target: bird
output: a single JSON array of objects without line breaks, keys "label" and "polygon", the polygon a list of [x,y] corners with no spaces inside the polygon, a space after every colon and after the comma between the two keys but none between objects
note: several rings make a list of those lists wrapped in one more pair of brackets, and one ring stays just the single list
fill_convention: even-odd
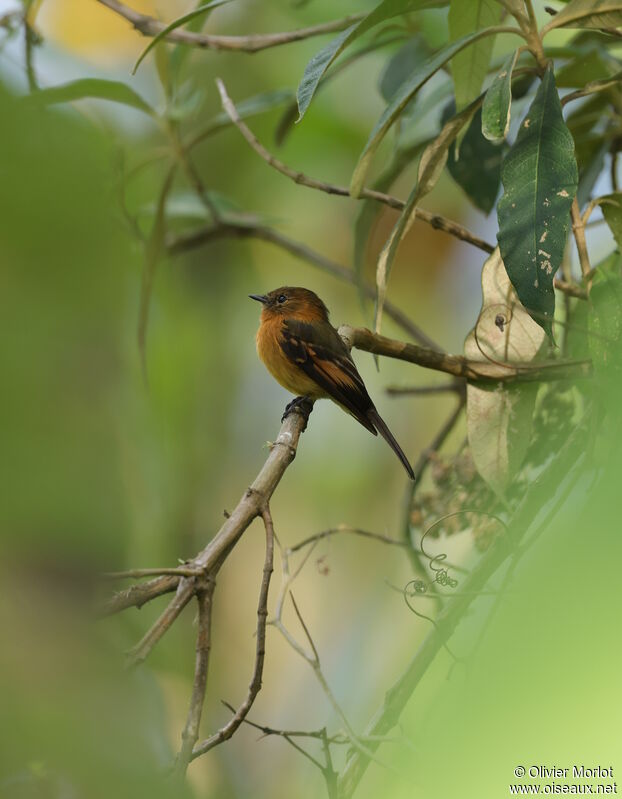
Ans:
[{"label": "bird", "polygon": [[256,340],[257,353],[268,370],[278,382],[297,397],[286,408],[285,415],[295,406],[306,400],[314,401],[323,398],[330,398],[375,436],[379,432],[395,453],[413,481],[415,477],[409,461],[374,405],[345,343],[330,322],[328,309],[322,300],[311,290],[301,287],[282,286],[265,294],[249,294],[250,298],[263,304]]}]

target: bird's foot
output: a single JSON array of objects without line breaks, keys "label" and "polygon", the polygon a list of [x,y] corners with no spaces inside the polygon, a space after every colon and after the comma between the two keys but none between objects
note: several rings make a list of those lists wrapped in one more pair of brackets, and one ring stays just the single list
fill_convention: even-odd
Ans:
[{"label": "bird's foot", "polygon": [[305,423],[304,429],[306,428],[306,424],[313,407],[313,402],[308,396],[297,396],[287,404],[281,419],[282,423],[291,413],[297,413],[303,416]]}]

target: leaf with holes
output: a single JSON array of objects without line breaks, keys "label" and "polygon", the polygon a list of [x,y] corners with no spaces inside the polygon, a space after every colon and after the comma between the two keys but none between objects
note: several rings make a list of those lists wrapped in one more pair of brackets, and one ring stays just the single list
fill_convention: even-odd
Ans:
[{"label": "leaf with holes", "polygon": [[616,28],[622,24],[622,0],[571,0],[565,8],[559,11],[543,29],[543,36],[549,31],[559,27],[582,28]]},{"label": "leaf with holes", "polygon": [[307,65],[297,91],[299,115],[298,122],[302,119],[312,100],[318,85],[326,71],[341,53],[351,44],[363,34],[384,21],[403,14],[418,10],[446,5],[448,1],[436,0],[384,0],[361,20],[340,33],[310,60]]},{"label": "leaf with holes", "polygon": [[512,93],[512,74],[518,54],[518,49],[508,58],[488,89],[485,96],[482,109],[482,132],[485,138],[493,142],[500,142],[504,140],[509,130]]},{"label": "leaf with holes", "polygon": [[565,124],[552,70],[548,68],[537,93],[522,123],[516,140],[503,163],[501,177],[505,192],[498,204],[499,244],[506,270],[521,302],[536,321],[551,336],[555,302],[553,279],[562,261],[568,229],[570,207],[577,190],[578,176],[572,136]]},{"label": "leaf with holes", "polygon": [[[451,68],[455,90],[456,109],[460,110],[478,96],[487,73],[495,38],[489,37],[480,40],[458,54],[452,59]],[[499,24],[502,8],[496,0],[451,0],[448,18],[450,35],[452,42],[467,34]]]},{"label": "leaf with holes", "polygon": [[[492,387],[468,384],[466,413],[468,438],[475,466],[486,483],[499,495],[503,495],[521,466],[530,442],[533,411],[538,388],[536,384],[520,383],[513,385],[500,383]],[[541,327],[536,324],[519,302],[510,282],[497,248],[485,263],[482,272],[482,308],[475,327],[465,341],[465,355],[471,360],[484,362],[530,363],[540,352],[546,336]]]}]

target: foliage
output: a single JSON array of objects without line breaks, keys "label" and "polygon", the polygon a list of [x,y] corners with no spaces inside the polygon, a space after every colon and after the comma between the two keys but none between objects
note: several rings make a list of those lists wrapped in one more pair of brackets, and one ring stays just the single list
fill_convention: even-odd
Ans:
[{"label": "foliage", "polygon": [[[481,720],[464,748],[454,721],[472,718],[474,697],[443,678],[467,660],[514,679],[503,697],[527,732],[532,731],[525,638],[533,633],[545,649],[548,623],[573,634],[566,603],[605,637],[605,615],[615,616],[618,553],[608,534],[619,526],[618,494],[622,323],[622,193],[618,184],[618,153],[622,146],[622,3],[611,0],[572,0],[550,7],[528,0],[384,0],[342,19],[321,20],[329,4],[295,3],[260,20],[283,22],[283,33],[219,34],[220,28],[261,22],[232,0],[200,3],[166,23],[117,2],[98,1],[104,11],[148,37],[134,44],[132,75],[87,75],[53,81],[39,69],[38,3],[0,19],[2,43],[11,49],[21,37],[28,92],[0,88],[5,139],[1,240],[15,274],[7,279],[5,318],[21,340],[20,350],[6,346],[5,417],[21,420],[6,431],[6,582],[12,595],[3,610],[20,635],[22,604],[33,617],[24,658],[9,656],[1,674],[20,688],[8,701],[7,718],[15,730],[31,685],[50,679],[50,695],[67,693],[71,708],[56,742],[59,702],[38,687],[28,708],[25,744],[11,740],[2,764],[9,779],[26,783],[25,795],[190,795],[193,787],[167,784],[160,774],[174,759],[164,728],[172,727],[179,776],[230,737],[243,748],[245,723],[306,756],[305,766],[318,771],[329,799],[348,799],[360,787],[369,795],[410,795],[411,780],[420,778],[429,795],[495,795],[511,778],[509,756],[492,720],[493,702],[478,682]],[[447,383],[396,387],[395,395],[440,394],[451,415],[430,442],[437,409],[397,414],[419,451],[417,485],[408,487],[397,536],[367,530],[367,517],[388,530],[396,502],[386,485],[389,468],[341,443],[330,459],[314,438],[315,410],[296,468],[304,478],[279,483],[296,452],[301,421],[285,421],[288,444],[257,451],[282,395],[258,391],[249,360],[250,323],[237,302],[253,280],[272,285],[311,281],[323,271],[327,293],[343,282],[375,322],[366,351],[398,360],[376,374],[358,359],[368,384],[386,383],[386,374],[445,372]],[[379,569],[377,556],[348,558],[354,576],[339,595],[349,610],[342,621],[327,589],[304,599],[317,613],[311,626],[292,592],[312,550],[348,532],[394,550],[399,625],[415,624],[404,669],[401,646],[378,647],[366,625],[375,605],[382,637],[395,606],[371,587]],[[148,597],[142,615],[110,621],[104,643],[75,611],[93,600],[92,573],[135,563],[174,563],[160,576],[167,588]],[[319,728],[303,731],[302,702],[254,703],[282,687],[262,673],[275,633],[313,674],[319,691],[309,699]],[[416,774],[404,753],[386,755],[410,776],[401,782],[373,762],[385,759],[386,737],[402,717],[411,729],[435,730],[417,740],[425,754]],[[216,674],[238,705],[220,705],[209,680],[201,730],[208,656],[250,616],[255,636],[216,658]],[[147,656],[165,631],[180,646],[159,645],[150,679],[118,678],[116,655],[131,638],[136,662]],[[205,789],[204,796],[247,795],[244,749]],[[285,762],[266,754],[274,796],[317,795],[317,783],[289,775],[273,785]],[[573,662],[568,692],[590,666],[597,695],[616,657],[591,658],[589,649]],[[498,783],[480,788],[481,768],[453,769],[481,740]],[[59,612],[63,655],[47,675],[41,650]],[[264,520],[266,559],[250,534],[243,559],[234,550],[252,519]],[[184,606],[197,599],[199,631],[171,629]],[[108,597],[106,607],[132,606],[147,582]],[[274,541],[281,558],[279,599],[268,598]],[[435,275],[424,274],[429,227],[441,253]],[[197,637],[195,678],[181,747],[178,738]],[[468,310],[479,289],[463,252],[480,258],[481,310]],[[514,577],[527,597],[518,611],[502,597]],[[343,625],[316,646],[310,627],[326,622]],[[463,356],[448,355],[434,338],[464,342]],[[548,652],[538,660],[556,676],[564,662]],[[328,577],[328,550],[318,550],[316,577]],[[342,417],[327,437],[333,447],[347,432]],[[282,503],[273,534],[269,503],[273,493]],[[168,609],[159,618],[151,601],[167,592]],[[325,650],[347,664],[338,679]],[[91,748],[83,731],[102,718]],[[350,231],[353,264],[341,264]],[[267,67],[259,65],[259,49],[276,54]],[[414,342],[382,337],[390,326]],[[304,539],[304,523],[328,528]],[[24,561],[43,580],[21,577]],[[249,612],[247,585],[261,596]],[[77,332],[62,324],[71,312],[77,316]],[[334,522],[357,512],[356,527]],[[7,299],[18,285],[28,302]],[[318,238],[318,251],[293,236]],[[166,722],[161,697],[176,708]],[[33,581],[38,585],[23,603],[21,591]],[[550,726],[552,741],[570,728]],[[80,690],[90,672],[94,693]],[[364,697],[384,697],[377,711]],[[507,626],[490,624],[498,609]],[[46,412],[64,425],[46,427]],[[37,763],[44,749],[54,767]],[[582,579],[594,594],[579,596]],[[549,755],[528,751],[534,763]],[[274,155],[270,133],[283,150]]]}]

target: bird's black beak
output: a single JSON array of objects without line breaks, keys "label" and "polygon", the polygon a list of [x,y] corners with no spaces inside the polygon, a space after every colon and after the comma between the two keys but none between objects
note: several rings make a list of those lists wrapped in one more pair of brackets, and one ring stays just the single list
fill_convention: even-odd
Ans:
[{"label": "bird's black beak", "polygon": [[265,295],[252,294],[247,296],[252,299],[260,302],[265,305],[268,301],[268,297]]}]

